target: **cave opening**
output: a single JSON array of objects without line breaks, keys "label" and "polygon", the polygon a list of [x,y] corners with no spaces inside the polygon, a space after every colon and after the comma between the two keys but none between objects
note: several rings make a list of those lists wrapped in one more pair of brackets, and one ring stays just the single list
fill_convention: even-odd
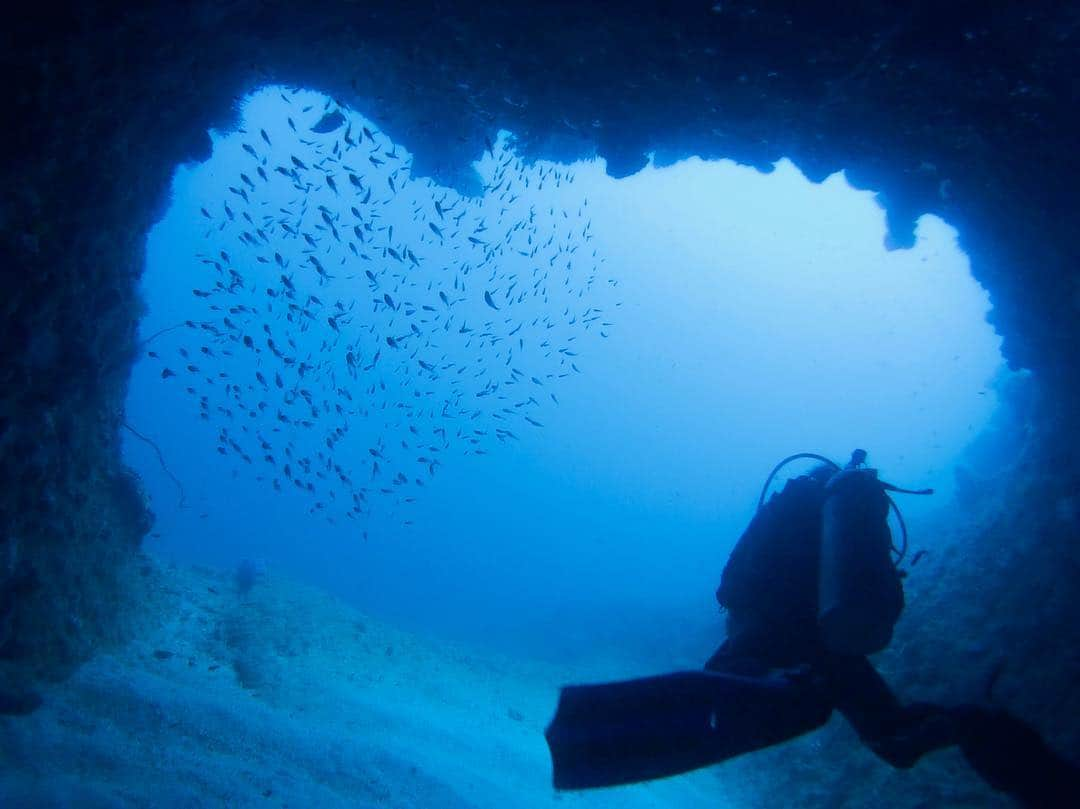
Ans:
[{"label": "cave opening", "polygon": [[[842,461],[857,443],[892,483],[939,488],[934,498],[898,498],[913,533],[894,642],[872,661],[900,700],[958,705],[983,695],[1019,721],[1015,742],[1041,734],[1054,751],[1078,749],[1078,522],[1075,220],[1077,13],[1072,4],[865,4],[838,13],[831,4],[515,4],[271,3],[83,4],[72,14],[27,6],[8,14],[6,60],[13,78],[3,214],[7,279],[3,400],[4,520],[0,553],[0,805],[241,803],[550,806],[550,760],[540,740],[560,686],[699,667],[725,635],[712,590],[770,467],[787,452],[815,449]],[[327,275],[324,285],[299,236],[280,239],[229,185],[259,204],[270,189],[243,148],[224,161],[241,93],[270,82],[318,89],[366,115],[385,161],[398,143],[398,198],[421,206],[378,209],[374,259],[426,279],[443,251],[484,257],[497,216],[457,237],[439,224],[433,200],[484,209],[480,165],[499,157],[517,179],[542,166],[574,177],[548,206],[572,222],[586,197],[599,281],[559,308],[505,299],[511,280],[471,271],[453,302],[457,330],[428,357],[430,332],[402,306],[427,300],[392,283],[356,293],[324,252],[348,217],[307,144],[281,166],[315,185],[305,221]],[[875,762],[840,717],[813,735],[680,778],[572,798],[592,806],[817,804],[1008,805],[947,749],[902,772]],[[986,295],[948,297],[968,276],[928,246],[954,229],[994,307],[988,316],[1014,374],[987,357],[987,385],[972,370],[985,338]],[[452,442],[403,439],[391,418],[420,400],[452,403]],[[839,237],[847,251],[828,253],[827,194],[848,181],[871,213],[837,212],[868,227]],[[381,338],[382,385],[357,397],[343,342]],[[338,507],[350,491],[319,451],[379,498],[364,531]],[[500,321],[528,305],[553,315],[556,355],[546,356],[533,330]],[[295,120],[300,136],[331,149],[346,129],[311,133],[330,110],[317,106]],[[1028,766],[1011,769],[1072,806],[1076,789]],[[509,343],[520,336],[515,380],[495,376]],[[176,210],[150,240],[179,164]],[[331,394],[345,387],[379,420],[359,417]],[[287,209],[302,193],[265,165]],[[217,167],[198,199],[182,178]],[[230,253],[220,270],[198,263],[211,247]],[[463,358],[486,373],[451,386]],[[348,412],[344,438],[329,431],[338,403]],[[958,465],[951,460],[966,428],[977,437]],[[261,334],[260,354],[228,339]],[[810,203],[801,214],[782,215],[788,198]],[[339,384],[326,384],[325,368],[345,366]],[[265,156],[260,131],[240,133]],[[605,310],[579,333],[586,308]],[[269,320],[265,280],[277,281]],[[341,320],[328,307],[358,301]]]},{"label": "cave opening", "polygon": [[958,458],[995,413],[995,379],[1004,373],[997,336],[985,321],[989,297],[973,279],[952,227],[934,216],[920,218],[911,249],[886,250],[885,213],[871,192],[854,190],[840,173],[813,184],[785,159],[764,173],[735,163],[690,158],[614,180],[602,160],[525,162],[515,151],[513,133],[494,133],[473,165],[484,192],[472,197],[412,173],[407,143],[394,143],[375,122],[313,91],[268,86],[247,97],[238,130],[216,134],[210,160],[177,169],[170,210],[148,237],[141,355],[133,371],[125,417],[147,441],[127,435],[124,455],[144,480],[157,521],[146,548],[169,559],[232,568],[246,558],[320,585],[375,613],[421,630],[510,646],[543,634],[556,617],[573,616],[577,637],[546,638],[553,654],[620,631],[702,605],[772,462],[794,451],[818,451],[842,459],[858,444],[898,482],[933,486],[948,499]]}]

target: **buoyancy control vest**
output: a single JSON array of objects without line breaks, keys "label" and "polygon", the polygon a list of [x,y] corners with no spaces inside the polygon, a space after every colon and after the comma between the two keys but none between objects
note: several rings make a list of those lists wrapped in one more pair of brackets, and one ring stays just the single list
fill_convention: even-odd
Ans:
[{"label": "buoyancy control vest", "polygon": [[[904,603],[901,574],[898,567],[906,547],[906,529],[897,509],[903,540],[899,549],[894,547],[888,521],[889,507],[896,508],[886,491],[928,494],[933,490],[911,492],[880,481],[875,470],[865,467],[866,452],[857,449],[845,469],[822,456],[803,453],[786,459],[774,469],[763,489],[757,514],[737,544],[725,568],[716,599],[735,616],[755,615],[766,632],[789,618],[800,625],[786,628],[800,632],[815,631],[825,648],[839,654],[866,655],[887,647]],[[827,465],[824,472],[791,480],[783,491],[765,503],[765,496],[774,476],[787,462],[802,457],[816,458]]]}]

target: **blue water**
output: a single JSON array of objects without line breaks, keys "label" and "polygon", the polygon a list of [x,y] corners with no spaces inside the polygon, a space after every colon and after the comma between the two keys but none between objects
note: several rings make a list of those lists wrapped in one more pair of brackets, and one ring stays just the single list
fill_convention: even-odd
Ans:
[{"label": "blue water", "polygon": [[[411,174],[408,148],[354,110],[330,133],[311,131],[334,104],[315,92],[266,87],[246,101],[240,131],[215,133],[211,160],[177,168],[170,209],[148,238],[142,354],[133,372],[126,414],[129,424],[157,444],[170,474],[147,444],[128,435],[126,457],[145,482],[157,520],[146,549],[162,558],[232,570],[243,560],[324,588],[380,618],[435,638],[463,639],[529,658],[574,660],[611,648],[662,662],[670,650],[711,652],[719,629],[712,593],[728,552],[753,511],[765,474],[785,454],[814,450],[843,461],[859,445],[895,484],[937,487],[939,505],[950,497],[956,459],[994,413],[999,340],[984,320],[989,307],[947,222],[924,216],[912,250],[885,251],[884,212],[869,191],[854,191],[841,174],[815,186],[784,160],[768,175],[730,163],[691,159],[613,181],[600,160],[564,165],[525,162],[515,153],[513,133],[497,133],[473,165],[487,191],[473,198]],[[931,505],[904,501],[912,514]]]}]

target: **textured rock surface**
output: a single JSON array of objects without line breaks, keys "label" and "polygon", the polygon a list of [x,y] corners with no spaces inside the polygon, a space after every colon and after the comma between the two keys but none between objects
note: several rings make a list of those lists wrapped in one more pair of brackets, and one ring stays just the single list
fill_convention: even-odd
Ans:
[{"label": "textured rock surface", "polygon": [[[57,676],[112,635],[122,571],[148,524],[141,498],[117,456],[124,389],[139,311],[135,293],[146,233],[165,203],[170,174],[177,163],[207,156],[207,127],[226,127],[238,96],[267,81],[314,87],[362,110],[416,154],[416,171],[463,185],[467,165],[499,127],[516,132],[523,154],[566,158],[599,152],[615,175],[634,172],[653,151],[659,164],[690,154],[733,159],[763,168],[786,155],[815,180],[843,168],[854,183],[881,193],[895,245],[910,243],[914,217],[935,212],[959,228],[976,276],[990,290],[1009,361],[1035,369],[1062,415],[1042,435],[1050,446],[1068,446],[1076,426],[1068,411],[1080,326],[1073,226],[1077,205],[1077,9],[1066,4],[885,2],[838,4],[813,2],[623,3],[280,2],[271,0],[32,5],[7,16],[0,44],[10,92],[0,217],[5,255],[0,393],[0,656]],[[1066,493],[1072,480],[1067,474],[1045,483]]]}]

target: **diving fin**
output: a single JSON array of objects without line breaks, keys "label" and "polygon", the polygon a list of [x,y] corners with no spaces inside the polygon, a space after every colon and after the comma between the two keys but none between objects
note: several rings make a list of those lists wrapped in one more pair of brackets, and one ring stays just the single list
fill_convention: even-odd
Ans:
[{"label": "diving fin", "polygon": [[832,705],[810,676],[783,676],[749,677],[706,671],[689,671],[605,684],[563,687],[555,716],[544,733],[552,756],[554,785],[557,789],[572,790],[626,784],[670,776],[721,762],[736,755],[779,743],[819,727],[830,717]]}]

